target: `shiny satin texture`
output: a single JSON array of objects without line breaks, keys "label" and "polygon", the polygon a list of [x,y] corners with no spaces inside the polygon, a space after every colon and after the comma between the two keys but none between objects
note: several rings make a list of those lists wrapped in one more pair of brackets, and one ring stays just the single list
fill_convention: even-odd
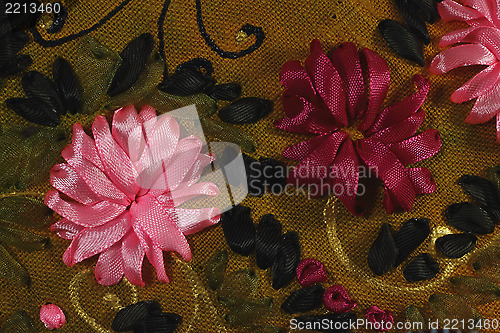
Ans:
[{"label": "shiny satin texture", "polygon": [[437,55],[433,60],[429,69],[431,73],[437,75],[446,73],[458,67],[480,65],[487,66],[453,93],[450,98],[453,103],[461,103],[476,99],[475,103],[465,121],[470,124],[479,124],[484,123],[496,116],[497,141],[500,142],[500,39],[500,20],[499,13],[500,7],[498,2],[494,0],[466,0],[461,4],[452,0],[446,0],[438,3],[438,9],[441,16],[445,21],[462,21],[468,24],[469,28],[452,31],[441,38],[439,45],[442,48],[453,46]]},{"label": "shiny satin texture", "polygon": [[104,285],[116,284],[125,276],[131,283],[143,286],[142,270],[145,255],[156,269],[158,278],[162,282],[170,282],[165,270],[163,251],[175,251],[188,261],[192,258],[190,248],[185,236],[199,231],[218,222],[220,217],[220,210],[214,207],[197,209],[178,208],[182,203],[199,196],[216,196],[220,192],[216,184],[209,182],[198,182],[205,167],[211,163],[213,157],[201,153],[202,141],[194,136],[180,137],[179,125],[171,115],[163,115],[157,118],[156,111],[148,106],[144,106],[139,114],[132,105],[117,110],[114,114],[111,131],[105,117],[97,116],[92,127],[93,139],[86,134],[80,124],[74,124],[72,144],[66,147],[62,154],[67,163],[55,165],[51,171],[50,180],[55,189],[46,193],[45,204],[64,218],[50,227],[61,237],[72,241],[63,256],[63,261],[69,266],[100,253],[95,270],[97,282]]},{"label": "shiny satin texture", "polygon": [[[406,211],[410,211],[417,195],[433,193],[437,187],[427,168],[406,168],[406,166],[432,157],[442,148],[438,131],[431,129],[415,134],[425,118],[424,111],[420,109],[429,91],[429,82],[420,75],[415,75],[413,79],[418,91],[404,100],[389,106],[378,113],[389,88],[390,75],[386,61],[374,52],[366,48],[361,50],[369,80],[369,96],[365,96],[365,85],[363,77],[362,64],[355,44],[345,43],[332,51],[330,57],[325,56],[318,39],[311,42],[311,55],[305,60],[305,70],[298,61],[289,61],[283,66],[280,76],[281,83],[286,89],[283,95],[284,109],[287,117],[276,121],[275,126],[286,131],[317,136],[309,140],[283,150],[284,157],[300,162],[288,179],[291,184],[327,184],[334,188],[338,185],[344,186],[351,185],[354,191],[344,190],[338,197],[354,215],[360,215],[363,211],[359,204],[355,193],[360,179],[358,173],[359,166],[366,166],[377,171],[377,177],[383,181],[385,186],[384,207],[389,214],[400,208]],[[358,129],[363,137],[353,142],[345,128],[355,121],[359,121]],[[330,170],[340,170],[333,176],[329,175]]]},{"label": "shiny satin texture", "polygon": [[40,310],[40,316],[39,314],[40,321],[42,321],[47,329],[52,330],[61,328],[66,323],[66,319],[64,313],[60,307],[51,303],[49,303],[42,306]]}]

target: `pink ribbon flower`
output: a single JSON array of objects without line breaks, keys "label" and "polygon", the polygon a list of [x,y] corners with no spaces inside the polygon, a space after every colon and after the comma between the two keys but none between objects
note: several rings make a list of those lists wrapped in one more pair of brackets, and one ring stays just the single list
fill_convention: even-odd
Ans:
[{"label": "pink ribbon flower", "polygon": [[[428,168],[406,168],[406,166],[426,159],[437,153],[441,147],[440,135],[433,128],[416,135],[417,130],[424,120],[424,111],[420,109],[429,91],[429,82],[420,75],[415,75],[413,79],[417,87],[417,92],[402,101],[391,105],[379,112],[389,88],[390,75],[387,62],[376,53],[366,48],[360,51],[366,61],[366,69],[369,79],[369,89],[365,85],[362,66],[356,45],[349,43],[344,43],[327,57],[317,39],[311,42],[311,53],[305,62],[305,68],[297,61],[288,61],[283,67],[280,74],[281,83],[286,89],[283,96],[283,106],[287,117],[276,121],[275,125],[280,129],[295,133],[314,135],[312,139],[287,148],[283,153],[284,157],[300,162],[289,177],[289,182],[299,185],[306,184],[319,184],[323,190],[325,184],[353,214],[359,215],[363,212],[357,201],[358,186],[362,167],[375,170],[375,175],[383,181],[385,187],[384,208],[391,214],[398,206],[406,211],[411,209],[417,195],[432,193],[437,189]],[[322,195],[326,191],[322,190],[310,195]]]},{"label": "pink ribbon flower", "polygon": [[326,308],[333,313],[338,314],[346,313],[350,311],[357,306],[357,301],[351,300],[345,288],[341,285],[334,285],[325,290],[323,297],[323,303]]},{"label": "pink ribbon flower", "polygon": [[475,104],[465,121],[470,124],[477,124],[484,123],[496,116],[497,141],[500,142],[500,32],[500,19],[498,15],[500,8],[498,2],[485,0],[463,0],[464,5],[451,0],[444,0],[437,5],[441,17],[446,21],[462,21],[467,23],[470,27],[453,31],[443,36],[438,46],[443,47],[459,44],[438,54],[431,63],[430,70],[432,74],[442,74],[459,67],[474,65],[483,65],[488,66],[477,74],[453,93],[450,98],[453,103],[462,103],[476,98]]},{"label": "pink ribbon flower", "polygon": [[[369,322],[376,325],[373,327],[378,330],[385,331],[393,327],[394,319],[391,311],[387,310],[382,310],[376,306],[371,306],[366,313],[366,317]],[[376,327],[379,325],[380,329]]]},{"label": "pink ribbon flower", "polygon": [[51,303],[47,303],[41,307],[40,312],[40,319],[44,324],[47,329],[52,330],[61,328],[66,322],[66,318],[61,308],[56,305]]},{"label": "pink ribbon flower", "polygon": [[163,115],[157,118],[156,111],[146,105],[138,115],[133,105],[115,110],[111,130],[105,117],[97,115],[92,127],[93,139],[87,135],[80,124],[74,124],[72,143],[63,150],[62,155],[67,162],[53,166],[50,173],[50,182],[55,189],[48,192],[45,198],[45,204],[64,218],[50,228],[61,237],[72,241],[62,257],[68,267],[100,253],[95,270],[96,281],[104,286],[118,283],[124,275],[132,284],[143,286],[142,275],[142,266],[145,255],[155,268],[160,281],[169,282],[164,266],[163,251],[176,251],[188,262],[191,258],[191,251],[185,236],[199,231],[218,222],[220,217],[220,210],[216,207],[193,209],[178,208],[178,206],[191,199],[204,195],[214,196],[219,193],[218,187],[212,182],[198,182],[205,167],[212,162],[211,156],[201,153],[202,142],[198,137],[190,136],[180,139],[180,126],[171,115]]}]

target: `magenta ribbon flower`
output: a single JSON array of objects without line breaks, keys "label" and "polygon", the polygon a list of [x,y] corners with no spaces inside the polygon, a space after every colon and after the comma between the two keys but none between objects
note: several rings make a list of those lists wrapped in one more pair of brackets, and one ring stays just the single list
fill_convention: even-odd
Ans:
[{"label": "magenta ribbon flower", "polygon": [[[365,48],[360,51],[366,62],[366,69],[369,79],[369,90],[365,85],[362,66],[356,45],[349,43],[344,43],[327,57],[317,39],[311,42],[311,53],[305,62],[305,68],[297,61],[290,61],[284,64],[280,74],[281,83],[286,89],[283,95],[283,106],[287,117],[276,121],[275,125],[283,130],[295,133],[314,135],[312,139],[290,147],[283,151],[284,157],[300,162],[288,178],[291,184],[328,184],[330,189],[340,187],[344,191],[335,194],[353,214],[359,215],[363,212],[358,203],[356,194],[360,175],[360,166],[370,167],[385,184],[384,208],[391,214],[399,207],[406,211],[411,209],[417,195],[434,193],[436,186],[427,168],[407,168],[406,166],[426,159],[437,153],[441,147],[440,135],[433,129],[416,134],[425,117],[424,111],[420,109],[429,91],[429,82],[420,75],[415,75],[413,79],[417,88],[416,92],[402,101],[391,105],[379,112],[389,88],[390,74],[386,61],[373,51]],[[350,126],[358,127],[353,131]]]},{"label": "magenta ribbon flower", "polygon": [[176,251],[188,262],[191,258],[191,251],[185,236],[199,231],[218,222],[220,217],[220,210],[214,207],[195,209],[179,208],[184,202],[203,195],[214,196],[219,193],[218,187],[212,182],[199,182],[202,170],[212,162],[212,157],[202,153],[202,142],[198,137],[190,136],[180,139],[180,127],[171,115],[157,116],[155,110],[145,105],[139,115],[133,106],[117,109],[114,114],[111,130],[105,117],[97,115],[92,127],[93,139],[87,135],[80,124],[74,124],[72,143],[63,150],[62,155],[67,162],[53,166],[50,173],[50,182],[55,189],[48,192],[45,198],[45,204],[64,218],[50,228],[61,237],[72,241],[63,256],[63,260],[69,267],[99,253],[99,257],[95,270],[96,281],[104,285],[117,284],[124,275],[132,284],[143,286],[142,267],[145,255],[155,268],[160,281],[169,282],[164,266],[163,251]]},{"label": "magenta ribbon flower", "polygon": [[370,307],[369,307],[366,313],[366,317],[369,322],[373,324],[379,324],[381,328],[382,331],[387,331],[389,327],[393,327],[394,321],[393,315],[392,315],[391,311],[387,310],[382,310],[376,306],[372,306]]},{"label": "magenta ribbon flower", "polygon": [[333,313],[338,314],[346,313],[350,311],[357,306],[357,301],[351,300],[345,288],[341,285],[334,285],[325,290],[323,297],[323,303],[326,308]]},{"label": "magenta ribbon flower", "polygon": [[296,268],[297,278],[299,282],[303,287],[307,287],[316,284],[326,282],[327,278],[323,263],[313,258],[307,258],[301,260]]},{"label": "magenta ribbon flower", "polygon": [[500,7],[497,1],[475,0],[463,0],[464,6],[452,0],[444,0],[438,4],[438,9],[443,21],[462,21],[467,23],[470,27],[453,31],[442,37],[439,46],[444,47],[456,45],[438,54],[433,60],[430,67],[430,72],[434,74],[442,74],[459,67],[474,65],[483,65],[488,66],[477,74],[453,93],[450,98],[453,103],[461,103],[477,98],[470,113],[464,121],[470,124],[477,124],[484,123],[496,116],[497,141],[500,142],[500,21],[498,14]]}]

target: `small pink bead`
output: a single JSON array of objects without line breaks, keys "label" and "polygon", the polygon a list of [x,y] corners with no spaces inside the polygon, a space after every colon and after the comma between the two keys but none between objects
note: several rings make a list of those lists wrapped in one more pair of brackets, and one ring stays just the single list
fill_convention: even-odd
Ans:
[{"label": "small pink bead", "polygon": [[324,265],[319,261],[315,259],[311,258],[307,258],[300,261],[298,265],[296,270],[297,274],[297,278],[299,282],[302,286],[307,287],[318,283],[322,283],[326,281],[327,277],[326,273],[324,269]]},{"label": "small pink bead", "polygon": [[61,328],[66,322],[65,316],[61,308],[56,305],[51,303],[47,303],[41,307],[40,312],[40,320],[44,323],[46,328],[50,330]]},{"label": "small pink bead", "polygon": [[326,308],[333,313],[338,314],[346,313],[350,311],[357,306],[357,301],[351,300],[345,288],[341,285],[335,285],[328,288],[325,292],[323,296],[323,303]]},{"label": "small pink bead", "polygon": [[[376,306],[372,306],[367,310],[366,315],[367,320],[374,324],[377,323],[383,324],[383,327],[387,327],[386,323],[390,322],[392,327],[393,322],[394,324],[394,319],[392,314],[391,311],[387,310],[382,310]],[[384,331],[386,330],[385,328]]]}]

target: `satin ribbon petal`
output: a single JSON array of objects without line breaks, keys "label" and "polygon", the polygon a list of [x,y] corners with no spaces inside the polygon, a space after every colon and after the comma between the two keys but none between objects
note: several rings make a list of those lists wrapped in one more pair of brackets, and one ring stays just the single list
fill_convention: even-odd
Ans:
[{"label": "satin ribbon petal", "polygon": [[95,276],[96,280],[99,284],[108,286],[117,284],[122,278],[124,274],[123,262],[121,250],[121,244],[118,242],[100,254],[95,269]]},{"label": "satin ribbon petal", "polygon": [[53,166],[50,171],[50,182],[53,187],[75,200],[86,205],[91,205],[101,201],[105,198],[98,195],[93,191],[76,171],[76,170],[66,163],[62,163]]},{"label": "satin ribbon petal", "polygon": [[[316,90],[328,108],[332,117],[336,123],[344,126],[348,126],[348,119],[346,111],[346,96],[342,81],[337,71],[322,49],[319,41],[316,39],[311,42],[311,53],[305,62],[305,68],[312,80]],[[325,121],[329,120],[325,117]]]},{"label": "satin ribbon petal", "polygon": [[430,73],[437,75],[442,74],[459,67],[473,65],[491,65],[497,62],[495,55],[484,46],[479,44],[463,44],[444,51],[438,54],[432,61],[429,69]]},{"label": "satin ribbon petal", "polygon": [[[217,185],[213,183],[209,182],[203,182],[190,185],[186,184],[188,183],[183,183],[176,188],[175,190],[168,194],[168,199],[173,201],[175,207],[179,206],[184,203],[192,199],[202,196],[214,196],[219,195],[220,191]],[[161,203],[161,195],[157,198]]]},{"label": "satin ribbon petal", "polygon": [[[398,159],[382,142],[367,138],[356,141],[358,153],[368,166],[378,170],[378,176],[385,184],[387,195],[393,199],[403,210],[408,211],[412,208],[416,195],[416,191],[405,167]],[[395,207],[393,207],[387,212],[392,213]]]},{"label": "satin ribbon petal", "polygon": [[[310,102],[314,102],[318,101],[318,98],[312,82],[308,74],[299,61],[294,60],[286,62],[282,67],[280,73],[280,82],[284,88],[285,87],[289,94],[295,95],[302,96]],[[294,110],[284,109],[285,112],[289,118],[293,118],[297,115]]]},{"label": "satin ribbon petal", "polygon": [[140,225],[146,234],[152,241],[160,246],[163,251],[174,251],[180,254],[188,262],[191,258],[191,252],[187,241],[177,225],[177,221],[173,220],[172,217],[159,201],[150,195],[146,195],[137,199],[132,205],[130,209],[130,213],[134,218],[134,222]]},{"label": "satin ribbon petal", "polygon": [[144,286],[144,283],[142,279],[142,268],[143,262],[146,252],[146,250],[141,243],[141,241],[133,229],[122,239],[122,245],[120,251],[123,262],[123,271],[125,276],[130,283],[140,286]]},{"label": "satin ribbon petal", "polygon": [[136,163],[140,158],[144,150],[146,144],[146,140],[144,136],[145,131],[143,129],[143,121],[138,115],[134,106],[127,106],[115,111],[112,126],[112,135],[114,139],[123,150],[129,157],[132,163]]},{"label": "satin ribbon petal", "polygon": [[470,113],[465,120],[466,123],[472,124],[476,124],[483,123],[488,121],[496,115],[500,110],[500,78],[491,89],[484,94],[478,97]]},{"label": "satin ribbon petal", "polygon": [[493,87],[496,82],[500,79],[500,62],[490,66],[479,73],[466,83],[455,91],[450,98],[452,102],[457,103],[462,103],[471,100],[484,94]]},{"label": "satin ribbon petal", "polygon": [[283,108],[286,110],[297,110],[295,111],[289,111],[297,114],[296,117],[279,119],[275,121],[275,126],[286,131],[301,134],[321,134],[330,132],[339,128],[339,126],[334,121],[322,120],[321,119],[317,120],[315,116],[317,114],[321,114],[328,113],[328,111],[322,102],[320,105],[315,105],[307,100],[303,97],[290,94],[285,91],[283,95]]},{"label": "satin ribbon petal", "polygon": [[153,241],[142,228],[143,227],[135,223],[133,226],[134,231],[139,239],[140,245],[145,251],[146,256],[155,269],[157,273],[158,280],[165,283],[169,283],[169,279],[167,275],[165,270],[163,252],[158,244]]},{"label": "satin ribbon petal", "polygon": [[60,237],[64,239],[71,240],[75,237],[76,237],[78,233],[84,229],[85,227],[79,225],[74,223],[67,219],[64,218],[51,225],[50,230],[50,231],[54,232]]},{"label": "satin ribbon petal", "polygon": [[359,126],[359,130],[364,131],[371,127],[376,118],[382,104],[388,92],[390,80],[390,74],[387,62],[375,52],[364,47],[361,52],[366,61],[369,79],[369,101],[367,109],[363,119]]},{"label": "satin ribbon petal", "polygon": [[156,125],[157,117],[156,110],[151,107],[147,105],[144,105],[139,114],[139,118],[143,126],[145,135],[149,138],[151,136],[154,129]]},{"label": "satin ribbon petal", "polygon": [[129,152],[130,145],[129,138],[132,133],[138,128],[142,128],[142,125],[136,110],[134,106],[130,105],[119,109],[114,112],[112,124],[112,135],[115,141],[128,156],[130,156],[130,150]]},{"label": "satin ribbon petal", "polygon": [[281,153],[284,157],[292,160],[299,161],[303,159],[325,143],[329,137],[328,133],[323,135],[317,136],[313,138],[306,141],[301,142],[293,146],[287,148]]},{"label": "satin ribbon petal", "polygon": [[195,209],[186,209],[176,208],[174,214],[177,215],[177,225],[181,232],[185,235],[190,235],[216,224],[219,222],[221,212],[218,208],[212,207],[211,208]]},{"label": "satin ribbon petal", "polygon": [[93,227],[102,225],[115,218],[125,211],[127,207],[123,205],[121,205],[107,201],[102,201],[90,206],[71,200],[67,200],[61,197],[60,192],[52,190],[45,195],[45,204],[50,208],[60,215],[77,224],[86,227]]},{"label": "satin ribbon petal", "polygon": [[387,128],[404,120],[411,116],[420,109],[426,98],[430,87],[429,81],[420,75],[415,75],[413,78],[414,84],[416,85],[417,91],[412,95],[401,101],[391,105],[384,109],[379,115],[372,126],[367,131],[367,135],[370,135]]},{"label": "satin ribbon petal", "polygon": [[164,183],[166,181],[167,189],[174,190],[178,187],[181,182],[190,180],[185,177],[189,173],[201,151],[203,144],[201,140],[194,136],[190,136],[179,141],[177,146],[175,152],[165,166],[164,179]]},{"label": "satin ribbon petal", "polygon": [[499,20],[497,16],[496,8],[498,7],[498,3],[494,0],[465,0],[464,3],[468,6],[473,8],[489,21],[493,26],[499,26]]},{"label": "satin ribbon petal", "polygon": [[500,59],[500,31],[498,28],[486,27],[474,27],[467,35],[458,42],[465,44],[479,44],[485,47],[494,54],[497,59]]},{"label": "satin ribbon petal", "polygon": [[130,199],[120,190],[115,186],[104,172],[80,153],[75,153],[72,146],[68,146],[62,150],[62,155],[65,159],[77,172],[91,189],[95,193],[109,200],[119,204],[127,205],[130,203]]},{"label": "satin ribbon petal", "polygon": [[335,177],[331,177],[327,179],[327,183],[331,185],[331,188],[335,190],[335,185],[340,184],[343,192],[338,197],[339,199],[353,215],[361,215],[363,211],[358,205],[356,196],[359,178],[359,160],[358,155],[351,140],[344,140],[338,151],[332,164],[332,167],[337,169],[336,171]]},{"label": "satin ribbon petal", "polygon": [[102,163],[93,139],[88,136],[85,132],[81,124],[77,123],[73,125],[73,133],[72,142],[69,146],[65,148],[67,155],[62,157],[69,163],[70,163],[69,159],[85,159],[94,165],[101,170],[104,170],[104,167]]},{"label": "satin ribbon petal", "polygon": [[320,146],[314,151],[300,162],[298,166],[293,170],[290,176],[290,180],[297,182],[300,184],[313,183],[317,183],[326,177],[329,171],[329,167],[333,161],[339,147],[344,140],[348,139],[348,134],[343,131],[337,131],[328,137],[324,144]]},{"label": "satin ribbon petal", "polygon": [[500,113],[498,113],[496,117],[496,126],[497,138],[497,142],[499,142],[500,144]]},{"label": "satin ribbon petal", "polygon": [[361,64],[357,48],[354,43],[346,42],[339,47],[334,49],[330,54],[330,58],[334,66],[338,72],[343,82],[346,91],[347,99],[347,108],[349,119],[358,119],[363,116],[368,102],[366,95]]},{"label": "satin ribbon petal", "polygon": [[190,171],[186,174],[185,180],[186,180],[188,186],[190,186],[194,184],[199,181],[204,170],[207,166],[213,162],[214,158],[210,155],[204,154],[200,154],[197,158],[196,162],[192,166]]},{"label": "satin ribbon petal", "polygon": [[175,152],[169,160],[168,162],[157,165],[157,170],[147,170],[147,172],[143,172],[138,179],[137,182],[144,190],[149,188],[149,191],[141,191],[140,195],[147,193],[150,195],[157,196],[167,192],[175,190],[183,181],[189,182],[191,180],[186,178],[197,159],[200,154],[202,147],[202,141],[196,137],[190,136],[179,141]]},{"label": "satin ribbon petal", "polygon": [[398,142],[405,140],[416,134],[417,131],[423,122],[425,118],[425,112],[421,110],[415,113],[406,119],[399,122],[373,134],[370,138],[379,140],[386,144]]},{"label": "satin ribbon petal", "polygon": [[119,241],[120,241],[130,228],[130,214],[126,212],[105,224],[97,227],[84,229],[75,237],[63,255],[63,260],[65,264],[71,267],[75,264],[106,250]]},{"label": "satin ribbon petal", "polygon": [[155,268],[157,275],[158,280],[161,282],[168,283],[169,279],[166,273],[165,269],[163,252],[160,247],[152,242],[148,248],[146,253],[149,261]]},{"label": "satin ribbon petal", "polygon": [[441,17],[444,21],[450,21],[454,20],[463,21],[468,21],[485,17],[476,10],[466,6],[464,6],[452,0],[445,0],[438,3],[438,10]]},{"label": "satin ribbon petal", "polygon": [[432,180],[432,175],[430,171],[426,168],[408,168],[408,173],[414,185],[418,195],[435,193],[437,186],[433,179]]},{"label": "satin ribbon petal", "polygon": [[391,152],[396,155],[400,162],[406,165],[415,163],[431,157],[440,151],[442,145],[439,133],[436,129],[430,129],[426,131],[408,139],[400,142],[387,145]]},{"label": "satin ribbon petal", "polygon": [[97,116],[93,124],[92,129],[97,149],[103,163],[106,173],[111,181],[132,200],[134,199],[138,189],[135,180],[138,174],[128,155],[121,148],[114,139],[112,135],[106,118],[102,116]]},{"label": "satin ribbon petal", "polygon": [[472,32],[477,29],[481,29],[483,27],[470,27],[463,29],[455,30],[443,36],[440,41],[438,45],[440,48],[444,48],[461,42],[464,38]]},{"label": "satin ribbon petal", "polygon": [[179,141],[180,129],[178,124],[172,116],[165,114],[158,118],[150,134],[147,135],[147,145],[149,146],[153,161],[156,165],[160,165],[169,161],[175,150]]}]

